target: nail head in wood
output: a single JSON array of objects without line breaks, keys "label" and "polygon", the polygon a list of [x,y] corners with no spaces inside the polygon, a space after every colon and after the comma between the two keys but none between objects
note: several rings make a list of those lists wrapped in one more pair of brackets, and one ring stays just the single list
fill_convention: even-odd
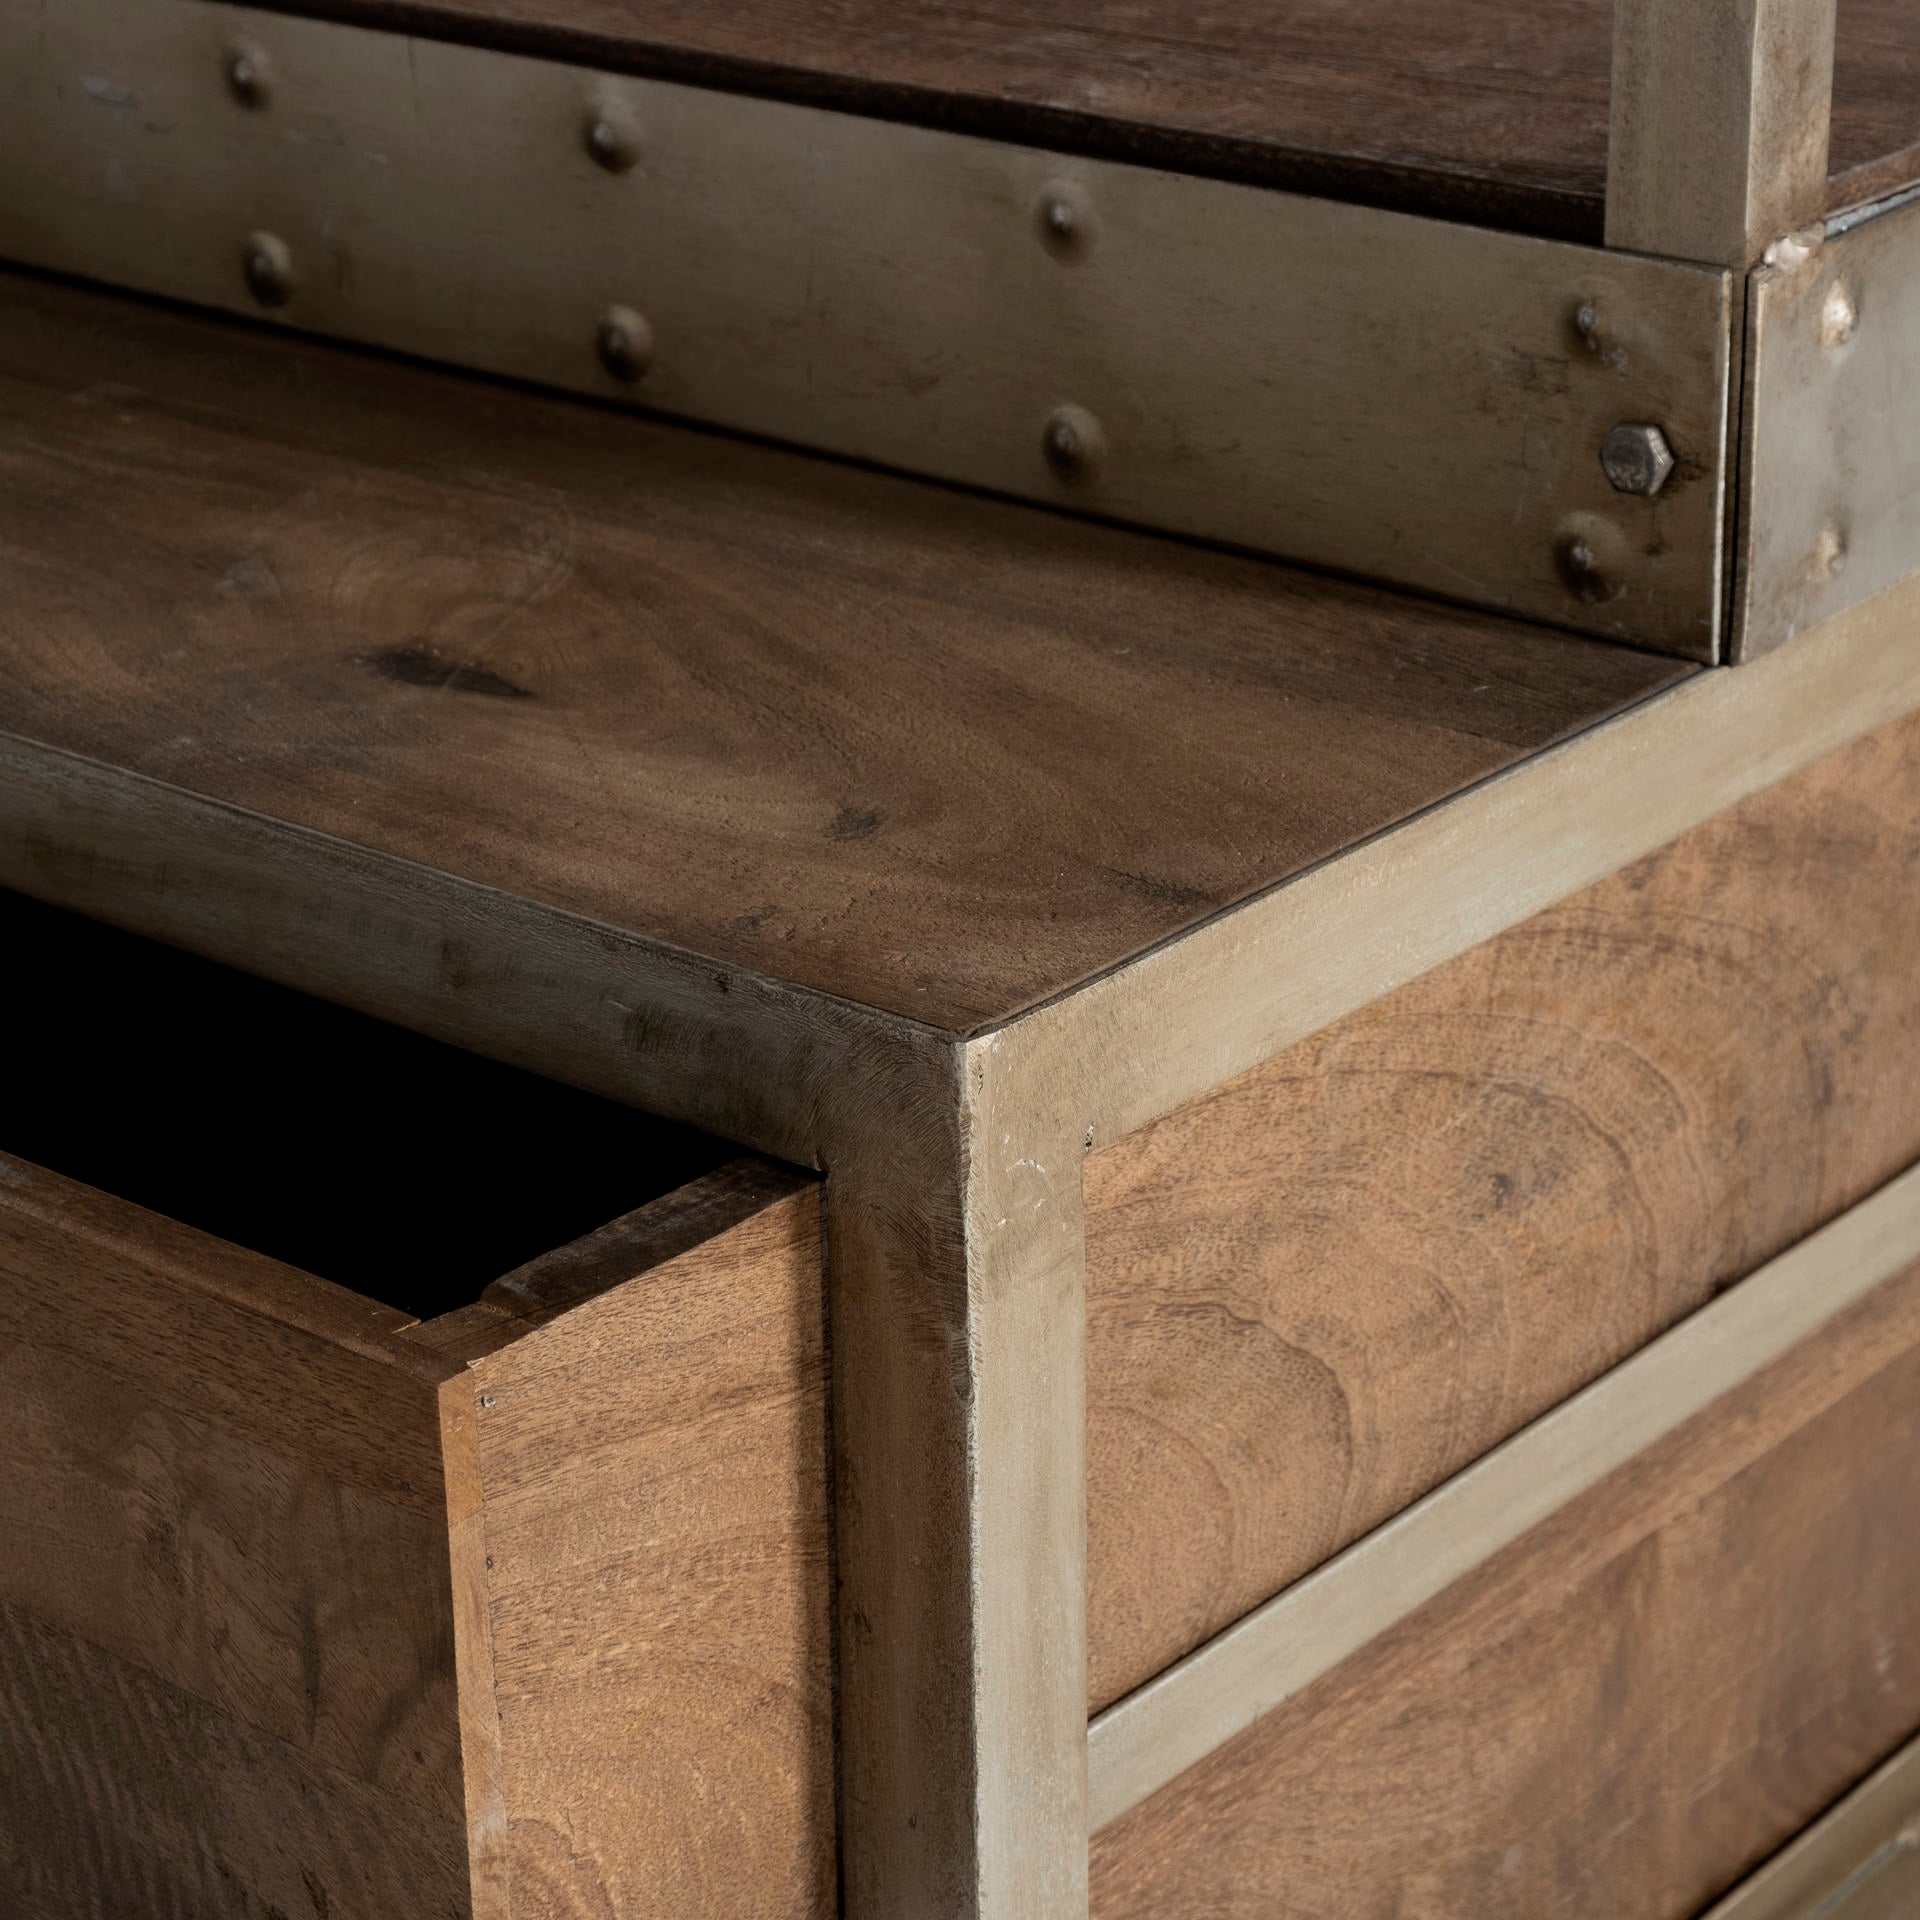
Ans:
[{"label": "nail head in wood", "polygon": [[643,377],[652,365],[655,343],[651,325],[637,310],[624,306],[613,306],[606,311],[598,333],[599,358],[609,375],[624,382],[635,382]]},{"label": "nail head in wood", "polygon": [[276,308],[284,305],[291,299],[294,283],[292,255],[285,241],[270,232],[256,231],[248,236],[243,257],[243,270],[246,283],[255,300],[262,306]]}]

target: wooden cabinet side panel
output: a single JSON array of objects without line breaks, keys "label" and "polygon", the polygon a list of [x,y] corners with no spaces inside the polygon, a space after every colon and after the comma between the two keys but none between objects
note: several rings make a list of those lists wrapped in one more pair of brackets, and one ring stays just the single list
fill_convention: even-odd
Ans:
[{"label": "wooden cabinet side panel", "polygon": [[1683,1427],[1366,1650],[1095,1838],[1093,1868],[1097,1920],[1180,1913],[1213,1919],[1432,1920],[1635,1915],[1670,1920],[1694,1913],[1812,1819],[1920,1725],[1920,1391],[1920,1268],[1913,1268]]},{"label": "wooden cabinet side panel", "polygon": [[[385,1355],[382,1310],[13,1161],[0,1161],[0,1396],[8,1410],[8,1462],[0,1489],[0,1908],[32,1914],[244,1920],[325,1913],[329,1920],[463,1920],[470,1913],[436,1364],[399,1346]],[[292,1318],[276,1310],[290,1297],[312,1309]]]},{"label": "wooden cabinet side panel", "polygon": [[1692,831],[1672,846],[1465,955],[1087,1161],[1091,1702],[1097,1709],[1142,1682],[1393,1514],[1920,1156],[1920,1003],[1910,959],[1920,946],[1920,718],[1888,727]]},{"label": "wooden cabinet side panel", "polygon": [[836,1870],[826,1352],[819,1186],[810,1183],[707,1242],[598,1295],[473,1364],[492,1662],[500,1718],[504,1870],[515,1920],[600,1920],[613,1914],[670,1913],[684,1920],[820,1920],[834,1911]]}]

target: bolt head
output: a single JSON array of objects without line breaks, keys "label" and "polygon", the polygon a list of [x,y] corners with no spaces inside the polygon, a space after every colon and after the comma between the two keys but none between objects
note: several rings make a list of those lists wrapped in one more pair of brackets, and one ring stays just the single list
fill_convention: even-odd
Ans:
[{"label": "bolt head", "polygon": [[606,371],[614,378],[629,383],[637,381],[647,373],[653,361],[655,341],[650,324],[637,310],[623,306],[610,307],[602,320],[597,337],[599,356]]},{"label": "bolt head", "polygon": [[242,267],[246,283],[255,300],[264,307],[281,307],[292,297],[294,282],[292,256],[286,243],[276,235],[261,231],[249,235],[243,252]]},{"label": "bolt head", "polygon": [[1650,499],[1660,493],[1674,470],[1675,458],[1661,428],[1651,424],[1623,423],[1610,430],[1601,445],[1601,465],[1612,488],[1619,493]]}]

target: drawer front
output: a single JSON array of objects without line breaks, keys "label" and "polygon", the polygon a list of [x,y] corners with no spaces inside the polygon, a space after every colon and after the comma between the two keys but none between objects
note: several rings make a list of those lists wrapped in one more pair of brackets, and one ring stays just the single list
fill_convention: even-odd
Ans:
[{"label": "drawer front", "polygon": [[333,1920],[448,1920],[471,1913],[456,1670],[459,1631],[447,1499],[442,1381],[457,1371],[398,1337],[406,1317],[9,1159],[0,1159],[0,1395],[8,1409],[7,1466],[0,1485],[0,1910],[41,1920],[329,1913]]},{"label": "drawer front", "polygon": [[1088,1161],[1090,1694],[1095,1709],[1140,1685],[1920,1156],[1920,1005],[1910,960],[1920,941],[1920,718],[1871,736]]},{"label": "drawer front", "polygon": [[429,1324],[21,1162],[0,1157],[0,1387],[9,1409],[8,1468],[0,1492],[0,1911],[29,1920],[246,1920],[316,1912],[338,1920],[496,1920],[669,1911],[690,1920],[810,1920],[831,1910],[836,1870],[824,1296],[817,1181],[755,1160],[738,1162],[508,1275],[472,1304]]},{"label": "drawer front", "polygon": [[1094,1839],[1094,1914],[1105,1920],[1177,1913],[1212,1920],[1458,1920],[1458,1916],[1676,1920],[1695,1913],[1816,1816],[1920,1726],[1920,1350],[1920,1266],[1890,1281]]}]

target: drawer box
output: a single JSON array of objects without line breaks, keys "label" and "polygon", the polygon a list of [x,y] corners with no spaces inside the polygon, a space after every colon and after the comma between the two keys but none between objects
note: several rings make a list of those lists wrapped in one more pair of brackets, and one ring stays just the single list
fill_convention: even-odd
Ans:
[{"label": "drawer box", "polygon": [[814,1916],[831,1910],[835,1875],[826,1420],[818,1184],[809,1176],[12,896],[0,908],[19,1019],[0,1095],[0,1357],[9,1453],[0,1513],[0,1908],[22,1920],[275,1915],[380,1920],[551,1913]]}]

